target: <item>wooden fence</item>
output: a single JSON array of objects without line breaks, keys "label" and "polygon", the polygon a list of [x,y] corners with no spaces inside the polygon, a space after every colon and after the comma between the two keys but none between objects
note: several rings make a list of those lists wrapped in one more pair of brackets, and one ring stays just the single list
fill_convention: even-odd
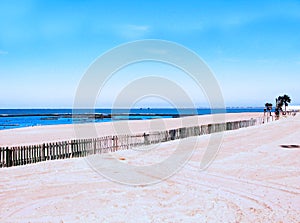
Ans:
[{"label": "wooden fence", "polygon": [[233,130],[246,127],[257,125],[264,123],[263,118],[257,118],[253,119],[230,122],[211,124],[198,126],[174,129],[170,130],[153,132],[141,134],[133,135],[106,136],[98,138],[73,140],[58,142],[47,143],[36,145],[4,147],[0,147],[0,167],[7,167],[23,165],[49,160],[63,159],[77,157],[82,157],[94,154],[98,154],[117,151],[145,145],[156,144],[162,142],[196,136],[229,130]]}]

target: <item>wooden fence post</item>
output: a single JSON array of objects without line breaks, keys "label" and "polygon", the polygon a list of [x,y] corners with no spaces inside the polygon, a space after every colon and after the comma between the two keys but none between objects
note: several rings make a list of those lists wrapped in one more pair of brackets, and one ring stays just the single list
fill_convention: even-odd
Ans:
[{"label": "wooden fence post", "polygon": [[17,149],[18,148],[14,147],[10,149],[12,149],[13,156],[12,154],[13,160],[12,165],[15,166],[17,166]]},{"label": "wooden fence post", "polygon": [[12,151],[13,150],[9,149],[9,147],[6,147],[6,167],[11,167],[12,165]]},{"label": "wooden fence post", "polygon": [[73,152],[74,154],[74,140],[71,140],[70,143],[69,148],[70,154],[70,158],[73,158],[74,156]]},{"label": "wooden fence post", "polygon": [[149,145],[150,144],[149,139],[149,134],[144,133],[143,135],[144,139],[144,143],[145,145]]},{"label": "wooden fence post", "polygon": [[0,167],[3,167],[4,165],[4,148],[2,147],[0,147]]},{"label": "wooden fence post", "polygon": [[169,129],[170,138],[171,140],[175,140],[176,134],[176,130],[174,129],[170,130]]},{"label": "wooden fence post", "polygon": [[41,155],[41,161],[45,161],[46,160],[45,157],[45,143],[43,143],[41,147],[41,153],[40,151]]}]

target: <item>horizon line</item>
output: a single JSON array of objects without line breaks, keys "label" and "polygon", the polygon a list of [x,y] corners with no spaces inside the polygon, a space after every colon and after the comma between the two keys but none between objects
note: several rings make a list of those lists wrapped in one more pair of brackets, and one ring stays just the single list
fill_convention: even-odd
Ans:
[{"label": "horizon line", "polygon": [[[0,108],[0,110],[4,110],[11,109],[11,110],[18,109],[25,109],[23,110],[30,109],[63,109],[80,110],[84,110],[103,109],[140,109],[144,110],[151,109],[223,109],[225,108],[219,108],[201,107],[194,107],[196,108],[188,107],[180,107],[176,108],[172,107],[135,107],[131,108],[127,107],[122,107],[114,108],[104,107],[86,108],[81,108],[63,107],[22,107],[18,108],[14,107],[6,107],[4,108]],[[245,109],[248,108],[263,108],[266,106],[226,106],[225,109],[243,108]],[[290,106],[294,106],[296,105],[292,105]]]}]

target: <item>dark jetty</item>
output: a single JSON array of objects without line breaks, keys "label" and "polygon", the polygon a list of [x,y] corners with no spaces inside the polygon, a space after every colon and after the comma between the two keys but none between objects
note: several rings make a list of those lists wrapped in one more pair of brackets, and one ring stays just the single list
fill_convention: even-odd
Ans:
[{"label": "dark jetty", "polygon": [[64,114],[0,114],[0,118],[3,117],[28,117],[32,116],[41,117],[48,117],[46,118],[41,118],[46,120],[62,118],[71,118],[100,119],[109,118],[111,119],[115,117],[140,117],[145,116],[164,117],[169,117],[176,118],[186,116],[190,116],[193,114],[186,114],[182,115],[176,114],[163,114],[157,113],[159,114],[153,113],[143,113],[139,114],[135,113],[131,113],[125,114],[126,113],[114,114],[101,114],[97,113],[93,114],[89,113],[85,114],[76,114],[66,113]]}]

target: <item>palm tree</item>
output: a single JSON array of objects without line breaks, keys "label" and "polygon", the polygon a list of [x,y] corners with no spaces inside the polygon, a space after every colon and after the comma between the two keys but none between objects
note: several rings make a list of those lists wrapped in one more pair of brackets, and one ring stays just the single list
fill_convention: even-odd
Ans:
[{"label": "palm tree", "polygon": [[280,110],[282,113],[283,100],[283,96],[278,96],[280,97],[276,98],[276,109],[279,113]]},{"label": "palm tree", "polygon": [[270,114],[271,117],[272,103],[266,103],[265,105],[266,109]]},{"label": "palm tree", "polygon": [[276,100],[276,108],[277,110],[282,112],[283,114],[282,108],[283,104],[285,107],[285,114],[286,112],[286,108],[288,105],[288,103],[291,103],[291,100],[289,96],[285,94],[283,96],[279,96]]},{"label": "palm tree", "polygon": [[284,104],[285,108],[285,115],[286,113],[286,107],[287,107],[290,102],[291,104],[291,99],[288,95],[284,94],[282,97],[282,103]]}]

